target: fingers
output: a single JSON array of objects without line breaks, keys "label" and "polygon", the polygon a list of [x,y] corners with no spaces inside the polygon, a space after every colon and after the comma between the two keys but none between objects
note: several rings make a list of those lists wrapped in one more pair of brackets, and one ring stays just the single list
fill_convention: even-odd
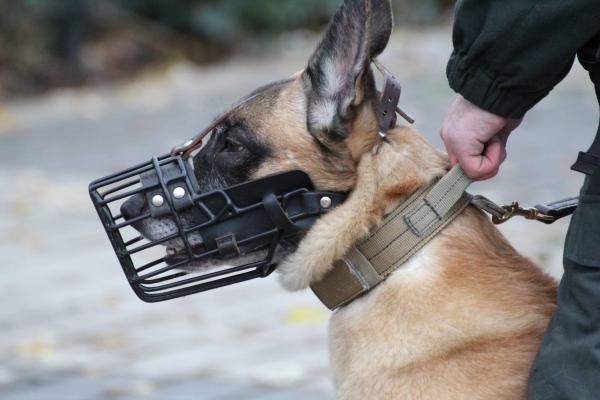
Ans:
[{"label": "fingers", "polygon": [[520,124],[521,120],[509,120],[493,114],[479,108],[460,96],[451,106],[445,118],[441,131],[441,136],[447,150],[451,165],[459,164],[470,178],[474,180],[484,180],[496,176],[502,163],[506,158],[506,144],[511,131]]},{"label": "fingers", "polygon": [[469,176],[475,180],[486,180],[494,177],[498,174],[501,164],[506,160],[507,156],[505,141],[499,137],[494,137],[486,146],[483,154],[477,157],[479,164],[477,168],[471,171]]},{"label": "fingers", "polygon": [[494,137],[486,146],[483,154],[474,158],[472,162],[475,166],[469,171],[465,171],[473,180],[486,180],[494,177],[498,174],[500,166],[505,160],[507,155],[504,141],[498,137]]},{"label": "fingers", "polygon": [[460,164],[463,169],[472,180],[481,180],[491,178],[497,174],[499,165],[504,156],[504,143],[496,136],[486,144],[475,139],[471,139],[460,136],[455,136],[451,134],[443,134],[442,136],[448,151],[449,160],[452,165]]},{"label": "fingers", "polygon": [[497,175],[500,166],[505,160],[507,155],[506,148],[506,143],[508,135],[503,136],[499,135],[490,140],[487,144],[475,141],[470,142],[466,141],[456,141],[448,139],[446,141],[451,165],[460,164],[467,175],[472,179],[477,181],[489,179]]}]

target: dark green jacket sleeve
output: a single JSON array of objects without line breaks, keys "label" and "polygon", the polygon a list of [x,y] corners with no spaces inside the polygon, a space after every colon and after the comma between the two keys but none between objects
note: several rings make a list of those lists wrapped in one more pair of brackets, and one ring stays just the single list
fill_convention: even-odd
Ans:
[{"label": "dark green jacket sleeve", "polygon": [[570,69],[577,51],[600,30],[600,0],[459,0],[456,7],[453,37],[454,50],[448,63],[447,72],[450,86],[474,104],[495,114],[512,118],[520,118],[551,91],[554,86],[563,79]]}]

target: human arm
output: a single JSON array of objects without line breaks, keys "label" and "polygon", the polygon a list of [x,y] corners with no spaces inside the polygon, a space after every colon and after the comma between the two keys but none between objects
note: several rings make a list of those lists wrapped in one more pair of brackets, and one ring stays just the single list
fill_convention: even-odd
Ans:
[{"label": "human arm", "polygon": [[522,118],[524,114],[549,93],[556,84],[561,81],[571,68],[577,51],[600,30],[600,0],[459,0],[456,7],[453,35],[454,49],[447,66],[447,75],[451,87],[472,103],[494,114],[507,118]]},{"label": "human arm", "polygon": [[452,162],[459,162],[468,175],[477,180],[490,178],[496,174],[499,166],[506,156],[505,149],[506,139],[526,112],[550,92],[555,85],[568,73],[578,49],[600,29],[600,1],[584,0],[461,0],[457,4],[453,37],[454,50],[448,64],[447,73],[450,86],[461,95],[449,110],[442,128],[442,135]]}]

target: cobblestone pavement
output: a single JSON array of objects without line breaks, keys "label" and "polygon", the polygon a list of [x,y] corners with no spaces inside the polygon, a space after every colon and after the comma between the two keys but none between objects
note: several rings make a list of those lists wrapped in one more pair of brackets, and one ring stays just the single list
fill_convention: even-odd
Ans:
[{"label": "cobblestone pavement", "polygon": [[[132,82],[89,89],[61,91],[30,100],[0,104],[0,257],[3,271],[0,295],[0,398],[5,400],[176,399],[332,399],[326,347],[327,312],[310,293],[286,294],[270,278],[162,304],[148,305],[137,300],[127,285],[87,197],[87,183],[93,179],[162,153],[186,139],[226,106],[258,85],[290,75],[302,67],[317,38],[289,36],[261,57],[246,56],[201,69],[180,63],[164,71],[151,72]],[[590,143],[597,120],[593,92],[582,70],[578,69],[533,111],[509,144],[510,157],[498,179],[472,188],[503,203],[519,198],[525,205],[575,194],[582,178],[568,170],[578,151]],[[417,118],[419,128],[439,147],[438,130],[445,110],[453,96],[444,79],[444,64],[451,48],[448,28],[418,31],[398,31],[382,60],[405,82],[403,106]],[[502,228],[517,248],[537,261],[555,276],[560,276],[561,246],[567,223],[562,222],[550,227],[517,221]]]}]

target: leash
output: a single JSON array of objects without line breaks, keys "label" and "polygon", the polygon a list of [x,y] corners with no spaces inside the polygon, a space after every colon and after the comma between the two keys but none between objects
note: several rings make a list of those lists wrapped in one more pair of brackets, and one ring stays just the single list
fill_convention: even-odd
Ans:
[{"label": "leash", "polygon": [[[561,218],[574,213],[579,199],[575,197],[529,208],[523,208],[516,202],[506,206],[501,206],[481,195],[471,195],[466,192],[472,181],[458,164],[444,176],[429,186],[416,191],[389,213],[378,226],[373,229],[369,236],[355,244],[342,259],[336,262],[331,270],[320,280],[311,284],[311,289],[323,304],[331,310],[344,306],[368,292],[381,283],[428,243],[470,205],[490,214],[495,224],[502,224],[517,216],[550,224]],[[385,78],[384,87],[377,110],[378,114],[381,140],[385,141],[388,131],[396,126],[396,111],[411,123],[415,122],[406,113],[398,111],[401,91],[401,85],[394,76],[376,60],[372,61]]]},{"label": "leash", "polygon": [[573,213],[578,205],[578,196],[529,208],[522,208],[516,201],[507,206],[500,206],[482,195],[471,195],[466,192],[472,181],[458,164],[439,180],[428,187],[420,189],[390,212],[369,236],[355,244],[345,256],[334,264],[333,268],[320,280],[311,284],[311,289],[323,304],[331,310],[347,305],[357,298],[365,294],[381,283],[428,243],[470,205],[475,207],[491,215],[494,224],[498,225],[518,216],[528,219],[550,224]]},{"label": "leash", "polygon": [[[552,224],[559,219],[571,215],[577,207],[579,200],[577,196],[527,208],[523,208],[516,201],[508,205],[500,206],[484,196],[471,196],[471,204],[490,215],[494,224],[499,225],[504,223],[515,217],[523,217],[530,220],[534,220],[548,224]],[[372,59],[373,64],[384,77],[384,87],[377,110],[379,122],[379,136],[384,141],[388,131],[396,125],[396,113],[410,124],[414,124],[415,120],[402,110],[399,104],[401,93],[401,84],[393,74],[376,59]],[[596,87],[597,93],[600,93],[598,81],[600,74],[600,66],[597,62],[594,66]],[[595,142],[588,154],[596,154],[591,150],[597,150],[600,160],[600,131]],[[600,57],[600,50],[596,50],[598,56],[594,53],[596,57]],[[464,179],[468,179],[463,170]]]},{"label": "leash", "polygon": [[533,220],[547,224],[551,224],[562,218],[572,215],[576,209],[579,203],[579,197],[572,197],[544,204],[537,205],[533,207],[525,208],[521,207],[517,201],[513,202],[509,205],[500,206],[482,195],[476,195],[471,197],[471,204],[477,208],[491,215],[493,223],[497,225],[503,224],[515,217],[522,217],[529,220]]},{"label": "leash", "polygon": [[[562,218],[573,214],[579,203],[579,197],[572,197],[528,208],[522,208],[517,201],[501,207],[483,196],[473,196],[471,204],[492,216],[493,223],[498,225],[506,222],[514,217],[523,217],[530,220],[535,220],[549,225]],[[597,98],[600,104],[600,36],[599,34],[578,51],[578,57],[581,64],[589,73],[591,79],[594,84]],[[594,140],[587,152],[580,152],[575,164],[570,169],[591,176],[600,166],[600,124]]]}]

